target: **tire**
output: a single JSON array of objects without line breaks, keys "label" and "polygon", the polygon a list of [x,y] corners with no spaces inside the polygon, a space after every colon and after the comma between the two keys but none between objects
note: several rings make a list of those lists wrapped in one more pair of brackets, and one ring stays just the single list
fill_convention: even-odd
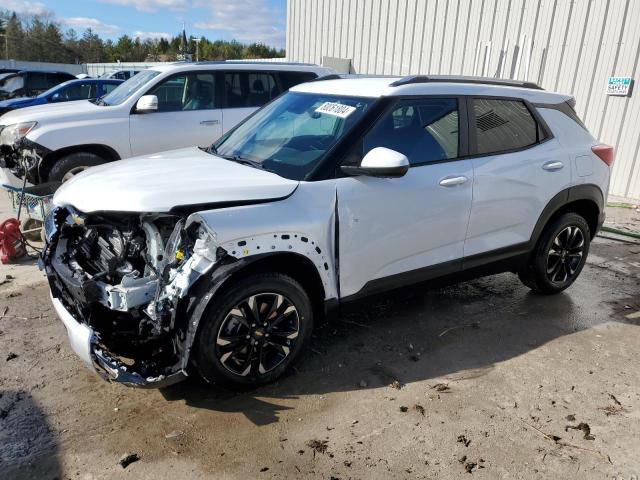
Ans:
[{"label": "tire", "polygon": [[[208,382],[225,384],[232,387],[253,388],[272,382],[281,376],[297,359],[310,338],[313,327],[313,310],[308,295],[300,284],[291,277],[276,272],[248,276],[216,295],[205,312],[199,332],[195,342],[194,362],[199,373]],[[252,320],[257,312],[258,321]]]},{"label": "tire", "polygon": [[[30,218],[25,218],[27,219],[22,220],[21,230],[25,238],[30,241],[39,241],[41,238],[41,233],[44,229],[41,221]],[[33,231],[27,231],[31,229]]]},{"label": "tire", "polygon": [[74,175],[90,167],[100,165],[107,162],[105,159],[95,154],[86,152],[76,152],[60,158],[53,165],[48,176],[48,181],[53,181],[64,182],[68,180]]},{"label": "tire", "polygon": [[562,215],[547,225],[542,233],[527,265],[518,274],[523,284],[539,294],[556,294],[568,288],[578,277],[585,265],[589,250],[591,237],[588,223],[583,217],[575,213],[570,212]]}]

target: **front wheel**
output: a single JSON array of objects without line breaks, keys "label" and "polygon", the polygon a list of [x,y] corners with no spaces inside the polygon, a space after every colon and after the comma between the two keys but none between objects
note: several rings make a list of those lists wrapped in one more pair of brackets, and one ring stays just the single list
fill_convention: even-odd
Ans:
[{"label": "front wheel", "polygon": [[53,165],[48,176],[48,180],[51,181],[66,182],[78,174],[90,167],[100,165],[106,163],[106,160],[95,154],[87,152],[76,152],[63,157],[57,160]]},{"label": "front wheel", "polygon": [[541,236],[529,262],[519,273],[519,277],[524,284],[536,292],[544,294],[553,294],[561,292],[570,286],[577,278],[585,265],[590,245],[590,232],[588,224],[583,217],[575,213],[566,213],[547,225]]},{"label": "front wheel", "polygon": [[199,373],[208,381],[229,384],[233,386],[256,387],[273,381],[279,377],[295,362],[310,337],[313,326],[313,314],[311,302],[303,287],[294,279],[286,275],[274,273],[247,276],[229,288],[218,294],[206,311],[196,345],[195,362]]}]

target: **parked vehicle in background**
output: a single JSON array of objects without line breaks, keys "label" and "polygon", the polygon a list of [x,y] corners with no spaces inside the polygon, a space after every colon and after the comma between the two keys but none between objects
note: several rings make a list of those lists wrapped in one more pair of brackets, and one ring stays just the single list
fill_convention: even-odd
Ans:
[{"label": "parked vehicle in background", "polygon": [[68,81],[58,85],[46,91],[35,97],[21,97],[13,98],[8,100],[0,101],[0,115],[16,109],[45,104],[66,102],[70,101],[95,99],[104,96],[112,91],[123,82],[122,80],[108,79],[78,79]]},{"label": "parked vehicle in background", "polygon": [[2,75],[10,73],[15,73],[20,71],[20,69],[10,68],[0,68],[0,75]]},{"label": "parked vehicle in background", "polygon": [[40,183],[46,181],[65,181],[75,174],[89,167],[133,156],[190,146],[208,146],[258,108],[292,86],[334,72],[330,69],[313,65],[278,63],[203,62],[199,63],[179,63],[155,67],[142,71],[99,100],[37,107],[7,113],[0,118],[0,152],[5,182],[21,184],[21,179],[25,174],[30,183]]},{"label": "parked vehicle in background", "polygon": [[52,87],[64,82],[77,78],[73,75],[67,72],[45,71],[34,71],[22,70],[22,71],[10,73],[0,79],[0,100],[18,97],[31,97],[36,96]]},{"label": "parked vehicle in background", "polygon": [[127,80],[140,72],[142,70],[119,70],[115,69],[106,72],[102,74],[99,78],[108,79],[112,79]]},{"label": "parked vehicle in background", "polygon": [[502,272],[516,272],[524,284],[540,294],[557,294],[572,285],[585,265],[590,243],[603,221],[614,148],[598,143],[575,115],[572,96],[546,92],[533,83],[466,77],[409,77],[326,80],[300,84],[257,112],[207,150],[189,148],[93,168],[60,187],[54,198],[55,209],[45,222],[47,243],[43,258],[56,310],[67,328],[72,347],[90,368],[109,380],[137,386],[160,386],[196,372],[209,381],[254,387],[277,379],[305,349],[316,319],[341,304],[420,281],[449,281]]}]

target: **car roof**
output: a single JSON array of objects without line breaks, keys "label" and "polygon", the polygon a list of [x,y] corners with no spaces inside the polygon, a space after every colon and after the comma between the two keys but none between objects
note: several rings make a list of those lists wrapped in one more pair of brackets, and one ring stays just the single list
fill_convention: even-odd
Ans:
[{"label": "car roof", "polygon": [[74,75],[68,72],[63,71],[45,70],[21,70],[13,73],[15,73],[15,75],[26,74],[35,73],[56,74],[62,74],[66,75],[75,76]]},{"label": "car roof", "polygon": [[55,88],[62,87],[79,83],[85,84],[90,83],[107,83],[120,84],[124,82],[124,80],[116,79],[91,78],[90,78],[85,78],[81,79],[74,79],[68,80],[59,84],[55,86]]},{"label": "car roof", "polygon": [[511,81],[507,79],[485,78],[481,77],[425,76],[394,77],[386,76],[366,76],[358,75],[344,76],[332,75],[325,80],[321,79],[292,87],[290,91],[323,94],[373,98],[418,95],[463,95],[513,97],[527,100],[533,103],[558,103],[572,99],[571,95],[565,95],[543,90],[535,84],[528,82]]},{"label": "car roof", "polygon": [[241,70],[295,71],[309,71],[321,74],[332,74],[333,70],[313,64],[286,62],[258,62],[236,61],[208,61],[204,62],[179,62],[163,65],[149,67],[149,70],[153,70],[163,72],[201,70],[222,70],[226,69]]}]

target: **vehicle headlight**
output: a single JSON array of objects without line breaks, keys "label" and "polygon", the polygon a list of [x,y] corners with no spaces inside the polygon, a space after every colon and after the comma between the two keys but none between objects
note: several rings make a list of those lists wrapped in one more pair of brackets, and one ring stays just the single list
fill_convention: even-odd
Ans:
[{"label": "vehicle headlight", "polygon": [[27,135],[37,124],[37,122],[24,122],[20,123],[8,125],[3,128],[0,133],[0,144],[5,145],[14,145]]}]

